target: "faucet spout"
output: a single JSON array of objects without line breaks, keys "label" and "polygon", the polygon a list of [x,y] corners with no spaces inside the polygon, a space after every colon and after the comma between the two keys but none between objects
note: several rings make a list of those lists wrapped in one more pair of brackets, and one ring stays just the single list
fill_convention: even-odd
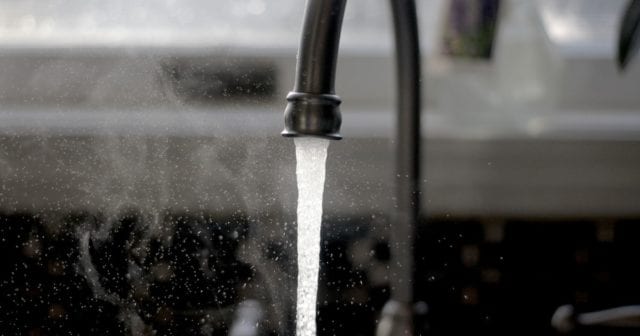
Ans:
[{"label": "faucet spout", "polygon": [[339,96],[335,94],[335,77],[340,35],[345,8],[346,0],[308,0],[306,5],[304,23],[297,60],[296,77],[293,91],[288,94],[287,98],[288,104],[285,110],[285,125],[282,135],[286,137],[305,136],[312,136],[336,140],[340,139],[341,114],[339,107],[341,100]]},{"label": "faucet spout", "polygon": [[[399,329],[406,335],[412,335],[411,306],[413,299],[413,245],[414,227],[418,221],[420,206],[420,162],[421,124],[420,120],[421,104],[421,77],[420,52],[417,17],[415,0],[390,0],[395,34],[397,79],[397,119],[395,139],[396,148],[395,189],[395,202],[391,220],[390,242],[392,258],[391,297],[380,325],[378,335],[395,335]],[[288,103],[285,113],[285,125],[282,136],[312,136],[330,139],[340,139],[341,114],[339,108],[341,101],[335,92],[335,77],[340,35],[346,0],[307,0],[303,30],[299,49],[294,90],[287,97]]]}]

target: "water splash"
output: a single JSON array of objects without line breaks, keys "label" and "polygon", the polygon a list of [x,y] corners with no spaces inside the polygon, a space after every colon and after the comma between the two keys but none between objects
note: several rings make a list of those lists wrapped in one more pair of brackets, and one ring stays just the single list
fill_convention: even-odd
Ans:
[{"label": "water splash", "polygon": [[298,273],[296,331],[296,336],[316,336],[316,307],[319,267],[320,243],[320,234],[322,215],[322,205],[325,177],[325,165],[329,141],[315,138],[295,138],[297,167],[296,174],[298,186],[298,205],[297,209],[298,227]]}]

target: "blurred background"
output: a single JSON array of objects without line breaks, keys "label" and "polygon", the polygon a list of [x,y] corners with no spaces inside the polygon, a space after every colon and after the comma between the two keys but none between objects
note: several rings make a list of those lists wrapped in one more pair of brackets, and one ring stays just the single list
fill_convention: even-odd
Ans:
[{"label": "blurred background", "polygon": [[[0,0],[0,334],[11,335],[241,335],[242,321],[251,321],[259,335],[293,335],[296,276],[295,225],[296,188],[293,142],[280,137],[286,93],[292,88],[304,3],[298,0],[176,1]],[[580,313],[640,302],[639,275],[635,258],[640,254],[640,65],[636,59],[621,73],[614,63],[619,25],[627,0],[419,0],[418,5],[424,66],[422,219],[416,226],[414,285],[417,335],[555,335],[550,318],[558,306],[571,303]],[[318,323],[318,335],[373,335],[380,311],[389,296],[389,216],[393,199],[394,69],[389,7],[385,1],[349,0],[347,7],[337,74],[337,93],[343,98],[343,140],[330,145],[327,163]],[[592,335],[632,334],[635,330],[587,328],[576,333]]]}]

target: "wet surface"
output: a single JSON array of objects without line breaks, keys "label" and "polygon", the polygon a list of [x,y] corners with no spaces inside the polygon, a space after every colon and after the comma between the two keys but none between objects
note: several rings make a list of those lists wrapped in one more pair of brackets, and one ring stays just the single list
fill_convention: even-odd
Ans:
[{"label": "wet surface", "polygon": [[[243,217],[220,218],[201,214],[167,214],[159,227],[167,230],[148,234],[149,218],[132,211],[112,218],[107,236],[95,230],[81,231],[109,221],[103,216],[92,214],[4,214],[0,216],[1,280],[0,320],[3,334],[56,335],[126,335],[133,331],[143,335],[155,330],[157,335],[227,335],[239,302],[248,297],[258,298],[267,312],[260,328],[267,333],[285,335],[292,322],[293,311],[274,312],[296,296],[291,280],[281,279],[276,292],[269,292],[264,269],[248,263],[242,245],[247,242],[249,222]],[[638,222],[633,220],[562,220],[468,219],[435,218],[420,226],[415,247],[416,266],[415,283],[418,334],[441,335],[477,334],[482,335],[536,335],[553,334],[550,324],[551,315],[559,305],[573,304],[579,313],[640,302],[640,293],[636,285],[640,279],[634,259],[640,254]],[[329,218],[324,221],[318,305],[318,335],[373,335],[378,314],[389,296],[388,275],[389,252],[383,220],[355,216],[348,218]],[[263,237],[261,260],[276,274],[294,275],[292,268],[293,252],[280,239]],[[630,330],[591,329],[578,331],[578,335],[628,335]],[[95,276],[88,276],[87,264],[82,262],[88,251]],[[82,232],[92,232],[85,251]]]}]

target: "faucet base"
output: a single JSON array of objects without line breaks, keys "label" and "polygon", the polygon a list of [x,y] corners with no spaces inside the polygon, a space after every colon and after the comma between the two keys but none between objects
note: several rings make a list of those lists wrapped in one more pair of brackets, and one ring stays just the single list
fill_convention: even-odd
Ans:
[{"label": "faucet base", "polygon": [[377,327],[376,336],[397,336],[401,335],[408,336],[413,336],[413,312],[410,306],[406,303],[396,301],[392,299],[387,302],[383,308],[381,315],[380,321]]}]

